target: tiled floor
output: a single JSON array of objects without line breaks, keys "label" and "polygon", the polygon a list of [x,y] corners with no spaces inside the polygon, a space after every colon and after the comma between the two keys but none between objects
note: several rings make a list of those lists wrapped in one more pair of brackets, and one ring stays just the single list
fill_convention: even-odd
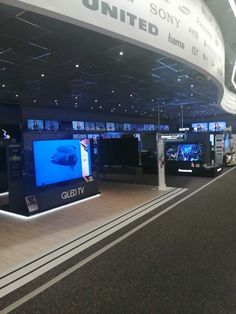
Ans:
[{"label": "tiled floor", "polygon": [[160,191],[155,186],[130,184],[109,182],[103,182],[99,184],[101,194],[99,197],[74,205],[56,212],[27,221],[5,215],[0,212],[0,247],[1,251],[0,258],[0,273],[6,272],[18,265],[37,257],[50,250],[95,228],[133,208],[164,193]]}]

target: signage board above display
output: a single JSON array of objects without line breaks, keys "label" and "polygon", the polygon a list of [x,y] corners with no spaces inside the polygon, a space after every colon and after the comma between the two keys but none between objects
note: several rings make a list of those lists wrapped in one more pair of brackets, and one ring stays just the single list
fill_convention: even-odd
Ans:
[{"label": "signage board above display", "polygon": [[[223,90],[225,75],[225,50],[223,38],[221,32],[215,19],[203,0],[180,0],[176,1],[170,0],[102,0],[32,0],[0,0],[0,2],[10,5],[16,6],[55,18],[121,39],[128,42],[142,47],[177,59],[183,62],[215,80],[219,88],[219,95],[223,96]],[[227,105],[223,105],[224,108],[230,110]]]}]

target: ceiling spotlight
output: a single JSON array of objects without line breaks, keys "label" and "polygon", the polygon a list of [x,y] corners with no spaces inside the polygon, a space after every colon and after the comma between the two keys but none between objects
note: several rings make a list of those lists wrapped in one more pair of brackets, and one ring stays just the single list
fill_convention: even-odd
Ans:
[{"label": "ceiling spotlight", "polygon": [[134,107],[132,104],[131,108],[133,109]]},{"label": "ceiling spotlight", "polygon": [[182,80],[179,78],[176,80],[179,82]]},{"label": "ceiling spotlight", "polygon": [[131,95],[130,93],[130,97],[133,97],[132,93]]},{"label": "ceiling spotlight", "polygon": [[117,105],[120,107],[121,107],[121,104]]},{"label": "ceiling spotlight", "polygon": [[191,94],[191,98],[193,95],[194,94]]},{"label": "ceiling spotlight", "polygon": [[17,94],[14,96],[19,97],[19,95]]},{"label": "ceiling spotlight", "polygon": [[95,100],[96,104],[98,101],[96,98]]},{"label": "ceiling spotlight", "polygon": [[76,109],[77,108],[77,104],[75,104]]},{"label": "ceiling spotlight", "polygon": [[190,87],[193,88],[194,86],[192,83]]},{"label": "ceiling spotlight", "polygon": [[123,50],[122,52],[121,50],[119,53],[120,56],[123,56],[124,54]]},{"label": "ceiling spotlight", "polygon": [[151,99],[152,102],[154,102],[154,99]]},{"label": "ceiling spotlight", "polygon": [[79,68],[79,64],[76,64],[75,67],[78,68]]},{"label": "ceiling spotlight", "polygon": [[95,108],[91,107],[91,111],[92,110]]},{"label": "ceiling spotlight", "polygon": [[163,103],[164,104],[165,104],[164,100]]},{"label": "ceiling spotlight", "polygon": [[102,106],[99,106],[100,109],[102,109]]},{"label": "ceiling spotlight", "polygon": [[5,84],[0,85],[4,88],[5,88]]},{"label": "ceiling spotlight", "polygon": [[56,99],[53,101],[58,102]]},{"label": "ceiling spotlight", "polygon": [[123,110],[126,112],[127,112],[127,109]]},{"label": "ceiling spotlight", "polygon": [[44,77],[46,75],[42,73],[41,76],[42,77]]},{"label": "ceiling spotlight", "polygon": [[36,99],[34,99],[33,102],[36,103]]},{"label": "ceiling spotlight", "polygon": [[75,96],[75,99],[78,99],[78,96]]},{"label": "ceiling spotlight", "polygon": [[78,105],[77,101],[76,103],[75,101],[75,105]]},{"label": "ceiling spotlight", "polygon": [[116,91],[112,90],[112,94],[113,93]]}]

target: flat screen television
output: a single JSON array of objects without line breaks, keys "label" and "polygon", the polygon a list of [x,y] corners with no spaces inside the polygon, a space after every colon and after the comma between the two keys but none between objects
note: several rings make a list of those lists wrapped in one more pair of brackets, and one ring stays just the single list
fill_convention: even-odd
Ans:
[{"label": "flat screen television", "polygon": [[97,132],[98,131],[105,131],[105,122],[96,122],[95,126],[97,127],[95,128]]},{"label": "flat screen television", "polygon": [[110,139],[98,139],[98,162],[99,166],[106,165],[133,166],[134,167],[139,165],[139,160],[138,139],[136,138],[114,138]]},{"label": "flat screen television", "polygon": [[120,132],[124,131],[124,127],[123,123],[116,123],[115,125],[116,131],[119,131],[117,132],[122,131]]},{"label": "flat screen television", "polygon": [[115,131],[116,130],[115,125],[115,123],[111,122],[107,122],[106,125],[106,131],[109,131],[107,132],[111,131]]},{"label": "flat screen television", "polygon": [[226,127],[226,122],[220,121],[222,122],[209,122],[209,131],[214,132],[223,132]]},{"label": "flat screen television", "polygon": [[61,182],[78,179],[91,175],[90,141],[87,139],[82,140],[72,139],[68,139],[64,140],[55,140],[37,141],[33,141],[33,148],[34,160],[35,172],[36,186],[40,187]]},{"label": "flat screen television", "polygon": [[166,163],[167,162],[190,162],[203,163],[204,161],[204,148],[202,143],[176,143],[171,142],[173,143],[166,143],[165,150]]},{"label": "flat screen television", "polygon": [[71,131],[72,129],[72,122],[70,121],[61,121],[61,130],[64,131]]},{"label": "flat screen television", "polygon": [[205,123],[200,122],[196,123],[192,123],[192,128],[194,132],[207,132],[208,130],[208,123]]},{"label": "flat screen television", "polygon": [[45,130],[50,131],[58,131],[59,129],[59,122],[54,120],[46,120],[45,123]]},{"label": "flat screen television", "polygon": [[88,131],[95,131],[95,122],[85,122],[85,130]]},{"label": "flat screen television", "polygon": [[126,131],[131,131],[131,124],[128,123],[124,123],[123,126],[123,130]]},{"label": "flat screen television", "polygon": [[44,130],[44,122],[43,120],[35,119],[28,119],[27,122],[27,130],[37,131],[41,131]]},{"label": "flat screen television", "polygon": [[72,127],[74,131],[81,131],[81,130],[83,131],[85,129],[84,122],[82,121],[72,121]]}]

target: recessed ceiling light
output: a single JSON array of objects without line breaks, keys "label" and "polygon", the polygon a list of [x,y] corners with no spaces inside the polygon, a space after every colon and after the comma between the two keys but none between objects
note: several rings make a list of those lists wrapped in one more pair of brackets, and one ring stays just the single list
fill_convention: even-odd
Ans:
[{"label": "recessed ceiling light", "polygon": [[42,73],[41,76],[42,77],[44,77],[46,75]]},{"label": "recessed ceiling light", "polygon": [[151,99],[152,102],[154,102],[154,99]]},{"label": "recessed ceiling light", "polygon": [[194,86],[192,83],[190,87],[193,88]]},{"label": "recessed ceiling light", "polygon": [[152,107],[152,111],[155,111],[154,107],[153,109]]},{"label": "recessed ceiling light", "polygon": [[17,94],[14,96],[19,97],[19,95]]},{"label": "recessed ceiling light", "polygon": [[76,105],[79,103],[75,102],[75,106]]},{"label": "recessed ceiling light", "polygon": [[121,104],[117,105],[120,107],[121,107]]},{"label": "recessed ceiling light", "polygon": [[6,85],[4,84],[1,85],[4,89]]},{"label": "recessed ceiling light", "polygon": [[130,97],[133,97],[132,93],[131,95],[130,93]]},{"label": "recessed ceiling light", "polygon": [[78,96],[75,96],[75,99],[78,99]]},{"label": "recessed ceiling light", "polygon": [[191,98],[193,95],[194,94],[191,94]]},{"label": "recessed ceiling light", "polygon": [[164,100],[163,103],[164,104],[165,104]]},{"label": "recessed ceiling light", "polygon": [[36,103],[36,99],[34,99],[33,102]]},{"label": "recessed ceiling light", "polygon": [[75,67],[78,68],[79,68],[79,64],[76,64]]},{"label": "recessed ceiling light", "polygon": [[99,106],[100,109],[102,109],[102,106]]},{"label": "recessed ceiling light", "polygon": [[75,107],[77,107],[77,104],[75,104]]},{"label": "recessed ceiling light", "polygon": [[127,112],[127,109],[123,110],[126,112]]},{"label": "recessed ceiling light", "polygon": [[182,80],[179,78],[176,80],[179,82]]},{"label": "recessed ceiling light", "polygon": [[56,99],[53,101],[58,102]]},{"label": "recessed ceiling light", "polygon": [[95,100],[96,104],[98,100],[96,98]]},{"label": "recessed ceiling light", "polygon": [[134,107],[132,104],[131,108],[133,109]]},{"label": "recessed ceiling light", "polygon": [[92,110],[95,108],[91,107],[91,111]]},{"label": "recessed ceiling light", "polygon": [[121,50],[119,53],[120,56],[123,56],[124,54],[123,50],[122,52]]},{"label": "recessed ceiling light", "polygon": [[112,90],[112,94],[113,93],[116,91]]},{"label": "recessed ceiling light", "polygon": [[135,112],[136,113],[138,113],[137,109]]}]

